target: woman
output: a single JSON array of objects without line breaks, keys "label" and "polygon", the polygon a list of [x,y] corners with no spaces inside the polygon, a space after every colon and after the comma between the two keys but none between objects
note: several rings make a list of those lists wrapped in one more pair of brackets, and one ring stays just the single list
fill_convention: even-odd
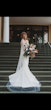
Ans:
[{"label": "woman", "polygon": [[40,87],[41,85],[34,75],[32,74],[28,66],[29,62],[29,56],[27,56],[27,57],[22,54],[24,54],[25,46],[28,45],[29,47],[29,42],[27,37],[27,33],[26,32],[22,32],[21,35],[22,38],[21,43],[21,48],[19,60],[17,68],[15,73],[9,76],[9,83],[7,85],[8,89],[13,92],[18,90],[23,91],[29,91],[34,90],[36,93],[36,91],[40,91]]}]

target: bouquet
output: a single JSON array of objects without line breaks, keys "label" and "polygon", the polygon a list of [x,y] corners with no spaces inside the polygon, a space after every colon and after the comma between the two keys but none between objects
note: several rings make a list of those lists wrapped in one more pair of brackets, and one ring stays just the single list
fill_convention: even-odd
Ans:
[{"label": "bouquet", "polygon": [[31,56],[29,57],[33,58],[35,57],[35,53],[38,53],[38,50],[36,49],[36,45],[32,44],[28,45],[27,47],[27,45],[25,46],[24,55],[25,56]]}]

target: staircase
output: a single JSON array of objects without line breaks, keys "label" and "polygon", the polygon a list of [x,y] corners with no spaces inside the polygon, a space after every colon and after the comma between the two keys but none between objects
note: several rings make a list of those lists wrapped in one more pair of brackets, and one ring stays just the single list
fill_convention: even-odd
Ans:
[{"label": "staircase", "polygon": [[[9,79],[8,78],[9,75],[14,73],[16,70],[16,69],[18,62],[20,51],[20,44],[18,43],[11,42],[13,43],[0,43],[0,93],[11,93],[6,87],[6,85]],[[36,54],[36,57],[32,59],[30,57],[30,61],[29,65],[30,69],[32,72],[37,78],[40,82],[42,86],[41,85],[40,92],[37,93],[51,93],[51,49],[48,44],[48,52],[45,53],[45,47],[43,47],[40,49],[38,54]]]}]

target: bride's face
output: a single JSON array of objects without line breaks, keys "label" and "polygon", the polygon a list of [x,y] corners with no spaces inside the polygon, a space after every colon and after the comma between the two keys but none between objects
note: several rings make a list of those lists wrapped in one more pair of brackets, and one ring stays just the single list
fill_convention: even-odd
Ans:
[{"label": "bride's face", "polygon": [[23,37],[26,41],[27,37],[27,34],[23,34]]}]

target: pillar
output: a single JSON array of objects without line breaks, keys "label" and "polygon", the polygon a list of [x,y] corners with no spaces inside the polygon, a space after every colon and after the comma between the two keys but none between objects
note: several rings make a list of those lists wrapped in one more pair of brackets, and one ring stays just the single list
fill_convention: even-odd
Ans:
[{"label": "pillar", "polygon": [[8,43],[9,43],[9,17],[4,17],[4,22],[3,35],[3,42]]}]

